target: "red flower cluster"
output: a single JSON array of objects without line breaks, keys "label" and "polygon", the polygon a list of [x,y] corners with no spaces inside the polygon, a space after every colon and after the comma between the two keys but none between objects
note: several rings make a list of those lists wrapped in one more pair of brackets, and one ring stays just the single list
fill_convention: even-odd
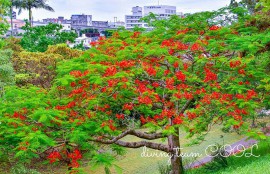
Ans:
[{"label": "red flower cluster", "polygon": [[89,71],[84,71],[82,74],[82,72],[78,70],[73,70],[75,71],[71,71],[70,74],[71,75],[77,78],[80,77],[81,77],[85,76],[89,74]]},{"label": "red flower cluster", "polygon": [[184,75],[181,71],[177,71],[179,72],[175,72],[177,73],[175,74],[178,80],[182,81],[184,83],[186,79],[185,73]]},{"label": "red flower cluster", "polygon": [[167,88],[172,90],[174,87],[174,78],[169,78],[167,79],[166,80],[166,86]]},{"label": "red flower cluster", "polygon": [[249,100],[257,96],[257,93],[253,90],[255,89],[251,90],[248,90],[247,93],[247,99]]},{"label": "red flower cluster", "polygon": [[22,120],[26,120],[26,117],[20,113],[18,112],[14,112],[13,117],[14,118],[18,118]]},{"label": "red flower cluster", "polygon": [[124,60],[122,61],[121,61],[118,63],[116,64],[120,67],[123,68],[129,68],[134,66],[135,64],[135,62],[131,60]]},{"label": "red flower cluster", "polygon": [[123,110],[132,110],[133,108],[133,104],[132,103],[128,103],[123,106]]},{"label": "red flower cluster", "polygon": [[204,81],[204,82],[215,81],[217,80],[217,75],[214,73],[210,71],[210,69],[205,68],[205,71],[206,75]]},{"label": "red flower cluster", "polygon": [[196,113],[187,112],[187,117],[188,115],[189,120],[191,120],[197,117]]},{"label": "red flower cluster", "polygon": [[50,160],[50,163],[53,163],[61,159],[61,155],[58,151],[54,151],[52,152],[51,152],[47,158]]},{"label": "red flower cluster", "polygon": [[222,27],[217,26],[213,25],[215,26],[212,26],[208,29],[214,31],[217,30],[218,30]]},{"label": "red flower cluster", "polygon": [[203,47],[198,43],[194,43],[191,47],[191,51],[202,51],[203,49]]},{"label": "red flower cluster", "polygon": [[75,149],[73,152],[68,154],[68,156],[71,160],[71,162],[69,166],[73,168],[78,168],[79,166],[78,160],[82,158],[82,155],[78,149]]},{"label": "red flower cluster", "polygon": [[152,101],[150,97],[148,96],[139,96],[138,99],[139,103],[148,105],[153,103],[152,102]]},{"label": "red flower cluster", "polygon": [[164,109],[163,111],[162,109],[161,116],[162,118],[167,117],[167,118],[171,118],[175,115],[175,111],[170,109]]},{"label": "red flower cluster", "polygon": [[189,30],[187,27],[186,29],[177,31],[177,35],[182,34],[186,34]]},{"label": "red flower cluster", "polygon": [[124,114],[116,114],[116,117],[119,121],[120,119],[124,120]]},{"label": "red flower cluster", "polygon": [[183,115],[180,115],[178,116],[175,118],[174,118],[173,122],[174,124],[178,124],[178,125],[183,123],[183,119],[182,121]]},{"label": "red flower cluster", "polygon": [[156,88],[160,86],[158,82],[153,82],[152,86]]},{"label": "red flower cluster", "polygon": [[241,74],[245,75],[245,70],[244,69],[240,69],[239,68],[238,73]]},{"label": "red flower cluster", "polygon": [[147,73],[151,76],[156,76],[157,71],[151,66],[149,66],[146,70]]},{"label": "red flower cluster", "polygon": [[104,77],[113,76],[117,73],[117,71],[116,67],[112,66],[110,68],[109,66],[106,70],[104,76],[103,74]]},{"label": "red flower cluster", "polygon": [[237,61],[230,61],[230,67],[232,68],[239,67],[241,65],[241,61],[239,60],[235,60]]}]

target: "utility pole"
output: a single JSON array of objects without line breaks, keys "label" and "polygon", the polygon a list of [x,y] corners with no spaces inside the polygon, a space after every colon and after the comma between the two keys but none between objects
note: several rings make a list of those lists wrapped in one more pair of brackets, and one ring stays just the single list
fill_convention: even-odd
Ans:
[{"label": "utility pole", "polygon": [[114,17],[114,28],[116,26],[117,18],[118,17]]}]

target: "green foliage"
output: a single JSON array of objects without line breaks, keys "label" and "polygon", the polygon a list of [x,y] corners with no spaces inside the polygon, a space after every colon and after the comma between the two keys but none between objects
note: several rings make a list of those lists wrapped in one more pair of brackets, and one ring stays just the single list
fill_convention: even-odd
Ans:
[{"label": "green foliage", "polygon": [[58,24],[53,24],[51,23],[45,26],[32,27],[31,28],[29,23],[27,23],[23,28],[26,32],[24,33],[20,43],[23,48],[28,51],[33,52],[45,52],[47,49],[49,45],[54,45],[62,43],[66,43],[67,41],[74,42],[75,38],[77,37],[76,33],[72,32],[61,32],[62,26]]},{"label": "green foliage", "polygon": [[112,36],[114,31],[115,30],[106,30],[102,32],[105,36],[107,38]]},{"label": "green foliage", "polygon": [[[255,145],[252,149],[246,149],[244,153],[248,155],[247,156],[243,155],[243,151],[238,154],[233,155],[226,158],[227,162],[227,165],[224,169],[224,166],[223,166],[219,168],[215,168],[217,170],[212,170],[213,168],[209,168],[210,166],[215,167],[213,166],[217,167],[216,162],[210,163],[197,169],[191,169],[185,172],[188,174],[199,174],[203,173],[216,174],[232,174],[230,173],[236,174],[240,173],[241,174],[246,174],[261,173],[262,169],[266,173],[268,173],[269,169],[268,167],[270,159],[270,153],[269,149],[270,145],[269,137],[268,140],[265,140],[258,143],[258,147],[257,149]],[[249,156],[251,152],[253,155]]]},{"label": "green foliage", "polygon": [[4,20],[4,15],[5,17],[8,13],[10,2],[9,0],[0,0],[0,35],[4,34],[4,33],[8,28],[8,26],[5,19]]},{"label": "green foliage", "polygon": [[6,44],[5,49],[12,49],[13,51],[12,60],[14,68],[16,72],[16,81],[17,85],[21,86],[23,85],[32,84],[46,88],[51,86],[51,83],[54,78],[56,74],[55,69],[56,71],[56,66],[58,62],[65,59],[69,59],[81,56],[83,52],[79,50],[69,48],[66,44],[60,44],[52,46],[49,46],[46,52],[42,53],[37,52],[35,53],[25,51],[19,44],[21,39],[10,38],[6,40]]},{"label": "green foliage", "polygon": [[0,97],[3,92],[4,85],[5,86],[13,85],[15,81],[14,80],[15,73],[14,72],[13,67],[11,62],[12,52],[11,50],[0,50]]},{"label": "green foliage", "polygon": [[35,170],[31,169],[29,169],[26,167],[22,165],[18,165],[14,166],[11,170],[11,174],[41,174]]}]

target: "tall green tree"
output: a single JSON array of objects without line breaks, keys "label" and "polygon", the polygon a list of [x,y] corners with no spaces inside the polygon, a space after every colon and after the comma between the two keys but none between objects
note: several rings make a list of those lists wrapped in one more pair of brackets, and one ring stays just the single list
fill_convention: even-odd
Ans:
[{"label": "tall green tree", "polygon": [[10,4],[11,3],[7,0],[0,0],[0,35],[2,35],[7,29],[6,21],[4,17],[5,16],[6,16],[8,12],[8,8]]},{"label": "tall green tree", "polygon": [[61,32],[62,26],[58,24],[49,24],[45,26],[41,26],[33,27],[30,26],[30,23],[28,23],[23,27],[21,28],[25,30],[25,32],[20,43],[23,48],[31,52],[45,52],[47,49],[49,45],[54,45],[62,43],[66,43],[67,41],[74,42],[74,41],[77,36],[77,34],[73,32]]},{"label": "tall green tree", "polygon": [[[6,16],[8,12],[8,8],[10,3],[8,0],[0,0],[0,36],[6,32],[8,28],[7,22],[4,17],[5,16]],[[0,50],[2,47],[4,42],[3,42],[1,38],[0,39]]]},{"label": "tall green tree", "polygon": [[32,9],[44,9],[49,11],[54,12],[54,9],[46,3],[48,1],[46,0],[14,0],[13,2],[15,7],[19,9],[19,14],[20,14],[22,10],[28,10],[29,16],[29,21],[32,27],[32,25],[33,16]]}]

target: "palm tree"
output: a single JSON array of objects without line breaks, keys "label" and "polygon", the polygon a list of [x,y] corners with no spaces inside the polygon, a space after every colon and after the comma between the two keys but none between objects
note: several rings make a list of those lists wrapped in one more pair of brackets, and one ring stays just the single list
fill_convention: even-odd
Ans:
[{"label": "palm tree", "polygon": [[13,36],[13,0],[11,0],[10,7],[10,13],[11,27],[11,36]]},{"label": "palm tree", "polygon": [[15,7],[19,9],[19,15],[22,11],[23,10],[28,10],[29,14],[29,20],[31,27],[33,20],[32,22],[33,16],[32,11],[33,7],[35,9],[44,9],[49,11],[54,12],[54,9],[45,2],[48,0],[13,0],[13,3]]}]

